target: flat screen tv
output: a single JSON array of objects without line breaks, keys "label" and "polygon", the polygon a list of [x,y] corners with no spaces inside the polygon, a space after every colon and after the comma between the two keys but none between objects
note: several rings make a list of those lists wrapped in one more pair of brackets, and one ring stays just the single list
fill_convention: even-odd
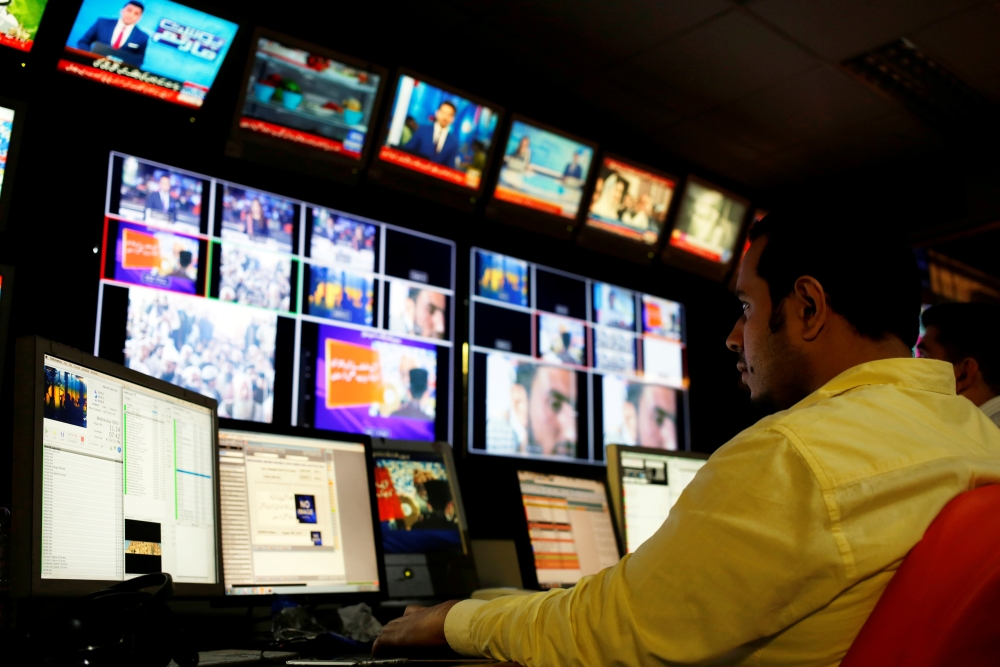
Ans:
[{"label": "flat screen tv", "polygon": [[30,52],[34,43],[48,0],[1,0],[0,5],[0,46],[5,46],[21,51]]}]

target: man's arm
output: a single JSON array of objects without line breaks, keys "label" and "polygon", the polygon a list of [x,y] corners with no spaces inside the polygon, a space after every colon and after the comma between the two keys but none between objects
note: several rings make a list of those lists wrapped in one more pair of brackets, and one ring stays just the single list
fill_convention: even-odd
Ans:
[{"label": "man's arm", "polygon": [[[431,624],[437,641],[447,626],[447,642],[464,653],[515,661],[523,665],[660,664],[673,662],[695,664],[750,655],[757,640],[774,635],[827,603],[847,586],[843,562],[830,528],[829,512],[811,470],[784,436],[774,431],[758,431],[742,436],[718,452],[695,478],[658,532],[632,555],[569,589],[438,609],[421,620]],[[382,650],[411,641],[429,641],[427,626],[404,621],[376,647]]]},{"label": "man's arm", "polygon": [[97,40],[98,30],[98,22],[96,21],[84,34],[78,41],[77,46],[82,50],[91,51],[93,42]]}]

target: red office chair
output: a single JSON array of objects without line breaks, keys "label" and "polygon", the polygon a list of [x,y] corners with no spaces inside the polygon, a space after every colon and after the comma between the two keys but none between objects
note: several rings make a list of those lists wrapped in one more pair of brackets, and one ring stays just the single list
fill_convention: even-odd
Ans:
[{"label": "red office chair", "polygon": [[1000,665],[1000,484],[969,491],[952,500],[933,521],[920,541],[911,551],[891,581],[842,662],[840,667],[938,667],[951,666],[972,667]]}]

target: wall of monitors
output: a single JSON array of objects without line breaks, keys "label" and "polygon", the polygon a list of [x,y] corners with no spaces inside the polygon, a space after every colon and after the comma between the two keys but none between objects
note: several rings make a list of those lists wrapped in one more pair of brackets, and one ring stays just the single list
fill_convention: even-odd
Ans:
[{"label": "wall of monitors", "polygon": [[398,439],[451,441],[455,244],[446,240],[122,154],[110,154],[95,353],[137,370],[218,399],[220,416],[249,421],[284,423]]},{"label": "wall of monitors", "polygon": [[606,444],[640,445],[670,450],[687,449],[686,390],[684,307],[679,303],[592,280],[478,248],[472,248],[470,284],[469,451],[475,453],[602,463]]}]

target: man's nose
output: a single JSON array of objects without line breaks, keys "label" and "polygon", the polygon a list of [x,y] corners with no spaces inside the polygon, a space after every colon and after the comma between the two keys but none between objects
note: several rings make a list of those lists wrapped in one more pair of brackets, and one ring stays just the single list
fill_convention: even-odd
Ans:
[{"label": "man's nose", "polygon": [[744,320],[741,316],[736,322],[732,330],[726,340],[726,345],[728,349],[734,352],[738,353],[742,350]]}]

